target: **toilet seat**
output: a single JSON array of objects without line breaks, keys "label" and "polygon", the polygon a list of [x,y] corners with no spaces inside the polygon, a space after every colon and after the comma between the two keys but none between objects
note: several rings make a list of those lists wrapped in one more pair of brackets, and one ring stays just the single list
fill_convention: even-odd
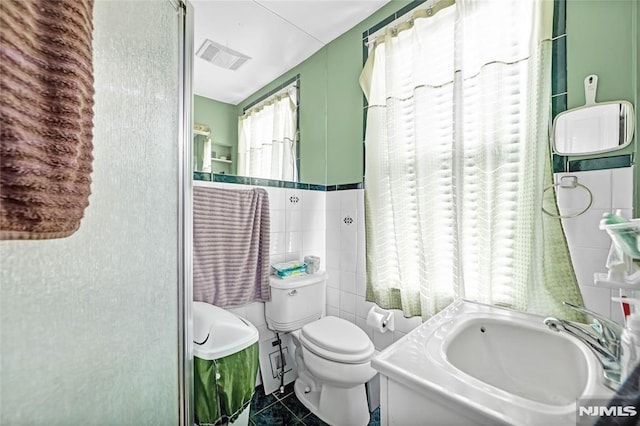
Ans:
[{"label": "toilet seat", "polygon": [[344,363],[361,363],[368,362],[374,352],[374,347],[371,341],[365,332],[354,324],[341,318],[327,316],[306,325],[301,329],[300,336],[300,341],[305,347],[319,356],[329,360]]}]

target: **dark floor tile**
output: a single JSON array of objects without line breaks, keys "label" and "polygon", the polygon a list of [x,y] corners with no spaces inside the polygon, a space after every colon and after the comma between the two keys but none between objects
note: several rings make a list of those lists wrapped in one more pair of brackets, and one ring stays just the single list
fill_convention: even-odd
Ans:
[{"label": "dark floor tile", "polygon": [[[304,425],[309,426],[330,426],[324,422],[312,413],[311,413],[302,419]],[[370,420],[368,426],[381,426],[380,419],[380,410],[378,407],[374,412],[370,413]]]},{"label": "dark floor tile", "polygon": [[263,386],[257,386],[254,396],[251,402],[251,407],[250,414],[252,415],[259,412],[272,404],[277,401],[273,394],[265,395]]},{"label": "dark floor tile", "polygon": [[294,393],[289,395],[285,398],[281,400],[284,405],[297,417],[301,419],[310,413],[310,412],[298,399]]},{"label": "dark floor tile", "polygon": [[298,419],[281,403],[278,402],[255,414],[250,417],[251,421],[257,426],[290,426],[298,423]]},{"label": "dark floor tile", "polygon": [[380,408],[378,408],[371,413],[370,414],[370,420],[368,424],[368,426],[380,426],[381,422],[380,421]]},{"label": "dark floor tile", "polygon": [[313,414],[314,413],[310,413],[310,414],[303,418],[302,420],[305,426],[329,426],[328,424],[324,422]]}]

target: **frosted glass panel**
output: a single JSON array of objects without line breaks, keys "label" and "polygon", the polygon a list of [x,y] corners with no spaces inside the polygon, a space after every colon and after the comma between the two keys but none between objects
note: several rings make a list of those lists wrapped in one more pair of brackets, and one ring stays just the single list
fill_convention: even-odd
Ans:
[{"label": "frosted glass panel", "polygon": [[168,1],[96,1],[94,12],[95,106],[93,193],[80,228],[71,238],[43,241],[0,241],[1,333],[0,424],[36,424],[59,425],[99,424],[178,425],[178,314],[177,310],[178,252],[178,14]]}]

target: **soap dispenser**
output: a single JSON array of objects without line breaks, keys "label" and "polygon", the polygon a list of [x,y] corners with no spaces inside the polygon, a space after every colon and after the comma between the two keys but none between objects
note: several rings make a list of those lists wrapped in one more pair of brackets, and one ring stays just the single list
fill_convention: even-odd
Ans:
[{"label": "soap dispenser", "polygon": [[632,298],[627,298],[615,297],[611,300],[623,303],[627,303],[633,305],[633,311],[626,319],[626,323],[621,336],[620,349],[621,353],[620,357],[621,371],[621,384],[626,379],[640,359],[640,300]]}]

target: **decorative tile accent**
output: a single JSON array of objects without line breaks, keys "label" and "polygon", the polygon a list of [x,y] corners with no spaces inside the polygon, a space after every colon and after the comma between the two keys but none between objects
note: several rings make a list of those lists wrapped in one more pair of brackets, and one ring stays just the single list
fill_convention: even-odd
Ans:
[{"label": "decorative tile accent", "polygon": [[564,94],[554,95],[551,100],[552,104],[551,106],[552,110],[552,119],[554,119],[558,114],[563,112],[567,110],[567,95],[565,92]]},{"label": "decorative tile accent", "polygon": [[211,181],[211,173],[201,172],[194,172],[193,175],[193,180],[204,181]]},{"label": "decorative tile accent", "polygon": [[566,69],[567,65],[566,54],[566,35],[553,40],[552,55],[552,94],[559,94],[567,92],[567,76]]},{"label": "decorative tile accent", "polygon": [[204,181],[210,181],[222,183],[226,183],[250,185],[264,187],[270,187],[294,189],[308,190],[325,192],[330,191],[356,189],[363,189],[363,183],[356,183],[326,186],[319,184],[313,184],[258,178],[254,178],[242,176],[200,172],[194,172],[193,180]]},{"label": "decorative tile accent", "polygon": [[282,182],[277,180],[258,178],[251,178],[251,185],[267,187],[282,187]]},{"label": "decorative tile accent", "polygon": [[566,34],[566,0],[554,0],[554,6],[553,29],[553,38]]},{"label": "decorative tile accent", "polygon": [[567,169],[567,157],[554,154],[553,155],[553,172],[556,173],[565,172]]},{"label": "decorative tile accent", "polygon": [[[552,58],[552,120],[560,113],[566,111],[567,107],[567,80],[566,39],[566,0],[554,0],[553,27]],[[567,158],[552,154],[552,163],[553,172],[561,172],[566,170]]]},{"label": "decorative tile accent", "polygon": [[[363,34],[362,51],[362,62],[363,68],[365,64],[368,56],[368,47],[366,43],[366,35],[369,31],[365,31]],[[365,106],[367,105],[366,98],[365,100]]]},{"label": "decorative tile accent", "polygon": [[251,178],[243,176],[230,175],[222,174],[212,174],[212,182],[228,183],[232,183],[250,185],[251,183]]},{"label": "decorative tile accent", "polygon": [[632,154],[628,155],[624,155],[601,158],[585,159],[569,161],[568,166],[568,170],[569,172],[593,170],[612,169],[626,167],[630,167],[633,163]]},{"label": "decorative tile accent", "polygon": [[340,184],[336,186],[337,188],[337,190],[346,190],[357,189],[361,189],[363,188],[363,184],[361,183],[351,183],[349,184]]}]

